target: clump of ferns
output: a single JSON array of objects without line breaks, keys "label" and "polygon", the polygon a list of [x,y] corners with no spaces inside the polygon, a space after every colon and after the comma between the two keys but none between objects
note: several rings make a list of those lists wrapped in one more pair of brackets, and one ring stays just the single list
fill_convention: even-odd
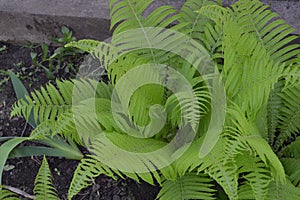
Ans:
[{"label": "clump of ferns", "polygon": [[[145,181],[151,184],[158,184],[162,187],[157,198],[164,199],[300,199],[300,172],[297,167],[300,163],[300,140],[297,134],[300,128],[300,110],[299,103],[300,98],[299,77],[300,65],[299,44],[289,44],[298,37],[290,35],[294,30],[258,0],[241,0],[226,8],[222,7],[220,1],[188,0],[179,11],[170,6],[161,6],[145,17],[143,13],[153,1],[123,0],[110,0],[113,36],[136,28],[145,30],[149,27],[159,27],[183,33],[198,43],[204,46],[220,73],[225,88],[227,105],[224,127],[220,135],[215,136],[214,141],[206,141],[204,137],[211,133],[206,133],[212,113],[211,100],[207,95],[209,88],[198,73],[186,62],[176,55],[155,49],[142,49],[123,54],[118,49],[128,41],[118,41],[120,45],[116,46],[93,40],[83,40],[67,44],[88,52],[98,59],[108,72],[110,82],[106,83],[90,80],[57,81],[57,89],[50,84],[45,87],[31,93],[31,97],[19,101],[13,106],[12,116],[21,115],[28,118],[31,112],[40,124],[32,133],[32,137],[52,136],[58,134],[72,139],[79,144],[85,146],[91,153],[81,160],[75,172],[69,189],[68,198],[72,199],[78,192],[90,185],[92,179],[102,174],[112,177],[131,178],[137,181]],[[190,112],[184,112],[186,121],[191,119],[198,120],[199,112],[202,119],[195,138],[188,149],[174,162],[162,169],[156,171],[152,163],[146,161],[140,166],[150,169],[148,173],[128,172],[120,170],[124,165],[129,168],[142,163],[123,163],[122,155],[108,154],[114,150],[103,148],[101,141],[103,134],[120,147],[133,152],[153,151],[165,145],[184,122],[178,117],[181,113],[177,110],[179,102],[172,93],[157,85],[149,85],[139,88],[130,100],[128,116],[121,116],[118,120],[123,120],[122,128],[115,122],[111,105],[112,92],[118,82],[128,71],[141,65],[155,62],[157,64],[165,64],[178,70],[192,85],[197,98],[197,106],[188,102],[187,106]],[[162,105],[167,111],[167,123],[157,135],[150,138],[135,138],[123,130],[142,130],[138,128],[146,125],[159,114],[159,109],[149,107],[156,104]],[[179,42],[170,35],[169,39],[164,40],[156,39],[164,46],[177,46]],[[105,154],[112,155],[111,159],[121,168],[113,168],[106,165],[103,159]],[[204,155],[199,155],[199,150],[203,145],[207,147],[212,146],[211,150]],[[118,95],[125,95],[127,85],[122,85]],[[77,91],[77,99],[72,99],[72,92]],[[85,109],[87,105],[96,105],[92,110]],[[136,34],[135,40],[142,39]]]}]

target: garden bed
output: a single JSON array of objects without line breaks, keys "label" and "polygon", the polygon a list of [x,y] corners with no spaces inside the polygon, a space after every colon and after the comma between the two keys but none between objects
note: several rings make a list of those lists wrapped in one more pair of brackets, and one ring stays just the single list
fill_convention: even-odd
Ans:
[{"label": "garden bed", "polygon": [[[26,88],[30,91],[36,89],[50,81],[42,68],[32,65],[32,60],[30,54],[33,50],[27,46],[21,46],[4,43],[0,43],[0,47],[7,47],[0,52],[0,68],[1,72],[0,76],[1,84],[0,88],[1,92],[0,99],[0,137],[5,136],[28,136],[32,129],[24,119],[15,117],[10,120],[10,112],[12,104],[17,100],[14,91],[13,87],[6,72],[10,70],[19,76]],[[105,176],[101,176],[94,181],[92,186],[79,193],[75,199],[111,199],[115,200],[122,199],[131,199],[148,200],[155,199],[159,189],[145,183],[139,184],[131,180],[114,180]],[[6,170],[3,174],[3,185],[11,186],[19,189],[29,194],[33,194],[34,181],[43,157],[27,157],[29,158],[11,159],[6,162]],[[62,158],[54,158],[48,157],[48,161],[52,172],[55,186],[61,199],[67,199],[68,188],[75,169],[79,162]],[[60,73],[54,74],[56,78],[65,78],[71,75]],[[78,59],[78,63],[83,59]]]}]

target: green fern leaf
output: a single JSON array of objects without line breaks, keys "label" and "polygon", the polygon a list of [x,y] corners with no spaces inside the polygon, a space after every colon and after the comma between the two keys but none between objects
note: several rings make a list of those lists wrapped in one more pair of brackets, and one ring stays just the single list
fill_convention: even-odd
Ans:
[{"label": "green fern leaf", "polygon": [[180,176],[183,176],[189,172],[193,171],[195,169],[200,166],[200,165],[203,161],[203,159],[199,159],[199,149],[201,146],[203,142],[203,137],[201,137],[199,138],[194,140],[187,150],[173,163],[175,164],[173,164],[177,174]]},{"label": "green fern leaf", "polygon": [[145,18],[142,15],[145,10],[153,1],[154,0],[149,0],[141,2],[142,1],[128,0],[112,0],[110,1],[110,5],[111,13],[110,11],[111,19],[111,29],[117,25],[117,26],[114,31],[114,34],[116,34],[129,29],[139,28],[142,27],[145,22]]},{"label": "green fern leaf", "polygon": [[293,87],[285,90],[280,94],[278,95],[282,98],[283,102],[283,106],[280,109],[279,121],[279,125],[278,127],[280,131],[280,133],[276,139],[275,144],[274,146],[276,150],[283,146],[284,142],[285,142],[298,132],[300,128],[300,108],[299,104],[300,94],[300,88],[298,87]]},{"label": "green fern leaf", "polygon": [[115,178],[113,172],[107,167],[97,160],[92,156],[89,156],[83,159],[82,159],[80,163],[74,173],[72,181],[68,191],[68,199],[70,200],[83,189],[86,188],[92,184],[92,180],[102,174],[106,174],[105,175],[110,177]]},{"label": "green fern leaf", "polygon": [[286,173],[289,177],[289,178],[293,184],[294,185],[298,187],[299,187],[300,179],[300,172],[297,166],[300,166],[300,158],[281,158],[281,162],[282,162],[285,169]]},{"label": "green fern leaf", "polygon": [[55,119],[58,115],[71,108],[72,96],[73,83],[70,81],[60,81],[58,80],[56,81],[58,89],[57,90],[53,84],[47,84],[45,88],[41,87],[40,91],[35,90],[34,92],[31,92],[31,97],[26,96],[25,100],[21,99],[13,105],[13,109],[10,116],[19,116],[23,115],[27,120],[29,117],[31,112],[33,111],[34,118],[35,122],[40,123],[49,119],[51,120]]},{"label": "green fern leaf", "polygon": [[[170,158],[170,154],[168,157],[168,151],[162,151],[160,154],[154,151],[161,149],[166,143],[157,140],[146,138],[137,138],[130,136],[113,132],[109,133],[102,132],[104,133],[98,135],[92,142],[90,150],[94,155],[96,159],[103,163],[108,165],[116,171],[120,171],[124,174],[134,179],[139,182],[139,178],[151,184],[155,184],[153,178],[160,184],[160,176],[156,170],[161,168],[161,166],[168,166],[169,164],[167,158]],[[149,176],[150,173],[153,176]]]},{"label": "green fern leaf", "polygon": [[149,27],[160,27],[165,28],[169,26],[176,21],[179,17],[175,14],[176,10],[170,6],[162,6],[158,8],[151,13],[146,17],[143,15],[145,11],[154,0],[139,1],[135,0],[110,0],[111,16],[111,29],[115,27],[113,34],[115,35],[121,32],[131,29]]},{"label": "green fern leaf", "polygon": [[34,185],[35,185],[34,188],[35,199],[40,200],[58,200],[57,192],[53,185],[51,178],[51,174],[49,166],[45,156],[44,157],[38,173],[36,177]]},{"label": "green fern leaf", "polygon": [[199,168],[198,167],[198,172],[204,171],[206,173],[218,183],[224,190],[230,199],[238,199],[238,170],[234,160],[230,159],[226,159],[226,155],[224,151],[223,150],[224,146],[223,145],[224,141],[221,137],[218,142],[214,147],[212,151],[205,157],[203,159]]},{"label": "green fern leaf", "polygon": [[211,179],[206,175],[199,173],[201,174],[191,173],[187,173],[187,174],[181,177],[179,177],[175,180],[165,180],[162,185],[162,188],[159,193],[157,197],[161,200],[174,200],[195,199],[199,199],[204,200],[215,199],[214,196],[215,191],[213,188],[212,179]]},{"label": "green fern leaf", "polygon": [[[178,14],[180,17],[178,21],[183,24],[183,23],[187,23],[188,25],[182,29],[185,29],[183,30],[188,32],[184,34],[187,34],[192,38],[200,42],[201,42],[205,27],[211,21],[207,18],[199,13],[194,12],[200,10],[203,6],[210,5],[215,5],[216,3],[212,1],[208,1],[202,0],[201,1],[195,0],[189,0],[185,2]],[[189,30],[188,31],[186,30],[188,26]]]},{"label": "green fern leaf", "polygon": [[235,125],[242,134],[250,136],[251,137],[246,137],[246,142],[251,149],[253,149],[255,152],[265,164],[267,166],[271,168],[273,177],[278,181],[280,180],[284,182],[285,180],[285,173],[282,165],[277,156],[273,151],[267,142],[261,135],[255,123],[245,117],[245,115],[238,107],[234,107],[236,108],[228,109],[228,111],[232,116],[232,121],[233,121]]},{"label": "green fern leaf", "polygon": [[19,200],[18,196],[14,193],[6,189],[1,186],[0,187],[0,199],[3,200]]},{"label": "green fern leaf", "polygon": [[272,90],[269,97],[267,106],[267,110],[268,138],[268,143],[270,144],[274,144],[275,136],[275,134],[279,125],[280,111],[280,107],[284,106],[283,105],[282,98],[279,96],[282,88],[283,86],[283,81],[280,81],[274,85],[274,90]]},{"label": "green fern leaf", "polygon": [[244,182],[243,182],[239,188],[238,193],[239,199],[244,200],[254,200],[255,198],[253,191],[250,185],[248,184],[250,183]]},{"label": "green fern leaf", "polygon": [[286,46],[290,41],[296,40],[297,36],[290,36],[294,31],[294,29],[288,25],[285,21],[278,19],[278,14],[275,13],[269,10],[267,6],[263,5],[263,3],[258,0],[254,0],[250,1],[246,0],[242,0],[237,3],[233,4],[232,8],[234,12],[237,16],[239,23],[243,28],[245,32],[250,33],[256,36],[257,38],[270,54],[272,59],[276,62],[281,62],[279,63],[287,62],[287,64],[291,63],[293,58],[300,53],[299,49],[300,45],[298,44]]},{"label": "green fern leaf", "polygon": [[[121,51],[117,48],[111,44],[94,40],[90,40],[84,39],[85,40],[81,40],[74,42],[69,43],[65,46],[68,47],[75,47],[87,52],[99,60],[100,66],[96,71],[99,69],[103,68],[107,70],[108,75],[112,81],[113,83],[115,80],[115,76],[116,78],[115,72],[116,70],[112,67],[109,68],[110,65],[115,62],[118,62]],[[91,71],[89,75],[93,75],[95,73],[95,69],[94,71]]]},{"label": "green fern leaf", "polygon": [[266,199],[269,200],[279,200],[296,199],[300,199],[300,188],[296,187],[291,183],[288,181],[285,183],[280,183],[282,182],[277,183],[274,181],[269,184],[268,194]]},{"label": "green fern leaf", "polygon": [[300,139],[298,136],[295,141],[292,142],[286,146],[282,147],[282,148],[279,155],[282,157],[287,158],[300,158]]},{"label": "green fern leaf", "polygon": [[245,178],[248,182],[252,189],[255,199],[265,199],[265,198],[268,193],[268,187],[271,181],[272,181],[271,172],[261,160],[252,156],[247,153],[243,153],[245,154],[239,155],[237,157],[236,162],[239,166],[239,174],[243,174],[243,178]]}]

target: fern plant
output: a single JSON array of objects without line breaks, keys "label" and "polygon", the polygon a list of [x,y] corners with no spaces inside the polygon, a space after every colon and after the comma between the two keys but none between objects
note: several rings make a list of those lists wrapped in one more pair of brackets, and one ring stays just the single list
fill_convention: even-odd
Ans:
[{"label": "fern plant", "polygon": [[45,157],[44,155],[44,157],[37,175],[35,180],[34,187],[34,191],[35,199],[41,200],[44,199],[48,199],[55,200],[59,199],[57,195],[56,189],[54,187],[51,178],[52,180],[52,177],[48,163]]},{"label": "fern plant", "polygon": [[[64,81],[57,81],[56,86],[49,84],[16,103],[11,114],[28,118],[33,114],[35,122],[39,124],[32,133],[30,139],[51,138],[59,135],[87,148],[90,153],[82,159],[76,170],[68,192],[68,198],[72,199],[78,192],[92,184],[92,179],[102,174],[115,178],[132,178],[138,182],[143,181],[163,187],[156,198],[163,199],[300,199],[300,173],[296,166],[299,164],[299,126],[300,122],[299,109],[300,92],[299,88],[300,44],[289,44],[298,37],[292,35],[293,29],[258,0],[241,0],[228,7],[222,7],[221,2],[196,0],[188,0],[179,12],[170,6],[159,7],[146,16],[144,14],[153,1],[123,0],[111,0],[111,25],[113,36],[110,43],[91,40],[85,40],[69,43],[67,47],[76,47],[93,55],[107,71],[109,79],[107,83],[95,80],[95,71],[90,71],[87,79]],[[200,56],[194,52],[202,52]],[[217,87],[223,84],[224,88]]]},{"label": "fern plant", "polygon": [[15,188],[11,189],[11,191],[8,190],[7,187],[1,187],[0,194],[0,199],[3,200],[15,200],[19,199],[17,194],[27,197],[31,199],[44,200],[49,199],[54,200],[58,200],[59,198],[57,194],[57,192],[53,185],[52,181],[52,177],[51,173],[46,157],[44,156],[40,167],[35,179],[33,193],[34,191],[34,195],[30,195],[26,193],[25,194],[21,191]]}]

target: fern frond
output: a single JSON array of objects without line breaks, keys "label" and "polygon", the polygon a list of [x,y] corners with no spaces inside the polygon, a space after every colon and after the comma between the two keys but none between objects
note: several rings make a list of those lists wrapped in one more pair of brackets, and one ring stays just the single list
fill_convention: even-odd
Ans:
[{"label": "fern frond", "polygon": [[214,194],[215,190],[213,188],[214,184],[212,184],[212,179],[208,177],[208,176],[201,173],[198,174],[194,173],[188,173],[183,176],[179,177],[175,180],[165,180],[162,185],[162,188],[159,193],[157,197],[158,199],[163,200],[171,200],[194,199],[199,199],[204,200],[215,199]]},{"label": "fern frond", "polygon": [[223,58],[222,45],[222,40],[223,34],[222,27],[217,24],[214,25],[214,24],[207,23],[204,30],[204,34],[202,39],[203,43],[208,51],[209,51],[213,59],[219,62],[221,62],[217,60],[219,59],[219,60]]},{"label": "fern frond", "polygon": [[0,187],[0,199],[3,200],[19,200],[18,196],[14,193],[6,189],[1,186]]},{"label": "fern frond", "polygon": [[[257,41],[257,40],[250,35],[242,32],[235,22],[227,22],[227,24],[224,28],[225,33],[227,36],[223,38],[224,52],[224,66],[222,71],[225,81],[225,86],[228,97],[236,102],[244,111],[248,110],[253,116],[251,117],[255,118],[261,107],[266,104],[270,93],[278,79],[281,77],[284,70],[284,66],[276,63],[273,63],[268,54]],[[238,49],[243,49],[243,51],[238,51]]]},{"label": "fern frond", "polygon": [[297,137],[296,140],[287,145],[283,147],[282,148],[280,152],[279,153],[280,156],[286,158],[300,158],[300,137]]},{"label": "fern frond", "polygon": [[36,177],[34,185],[35,185],[34,188],[35,199],[40,200],[49,200],[47,199],[54,200],[58,200],[57,192],[53,185],[51,178],[51,174],[49,166],[45,156],[44,157],[38,173]]},{"label": "fern frond", "polygon": [[[106,69],[110,78],[110,80],[114,80],[115,74],[114,76],[113,68],[108,68],[113,62],[117,62],[121,52],[118,48],[109,43],[97,41],[98,40],[89,40],[85,39],[83,40],[75,41],[67,44],[66,47],[75,47],[87,52],[99,60],[99,64],[100,64],[99,68],[94,70],[100,70],[98,69],[104,68]],[[94,71],[90,72],[94,74]]]},{"label": "fern frond", "polygon": [[248,137],[252,137],[251,136],[243,134],[241,131],[236,128],[230,126],[226,128],[222,136],[223,137],[225,138],[225,147],[226,159],[232,159],[239,155],[240,154],[245,151],[252,152],[252,150],[246,142]]},{"label": "fern frond", "polygon": [[173,6],[167,5],[163,5],[165,6],[161,6],[156,9],[146,17],[146,21],[145,22],[144,27],[155,27],[168,28],[175,24],[175,23],[179,18],[179,16],[174,14],[178,13],[176,12],[178,11],[174,9]]},{"label": "fern frond", "polygon": [[207,174],[217,182],[224,190],[230,199],[238,199],[238,169],[233,159],[229,160],[230,159],[224,159],[226,156],[225,152],[223,151],[224,145],[223,146],[224,141],[223,139],[219,139],[218,143],[214,146],[213,150],[203,159],[199,168],[198,167],[198,172],[204,171]]},{"label": "fern frond", "polygon": [[58,80],[56,81],[58,89],[56,89],[54,85],[49,83],[45,87],[41,87],[40,91],[36,90],[33,92],[31,92],[31,97],[27,96],[23,99],[20,100],[14,104],[12,109],[11,116],[23,116],[28,119],[32,111],[34,118],[35,122],[40,123],[49,119],[52,120],[56,119],[56,117],[67,110],[71,108],[72,100],[73,83],[70,81],[60,81]]},{"label": "fern frond", "polygon": [[285,84],[283,90],[290,88],[299,87],[300,83],[300,55],[299,53],[297,64],[288,66],[286,69],[283,77],[285,78]]},{"label": "fern frond", "polygon": [[74,173],[73,178],[68,191],[68,199],[70,200],[83,189],[86,188],[92,184],[92,180],[102,174],[104,174],[107,176],[114,178],[114,173],[107,167],[97,160],[92,156],[88,156],[85,158],[83,158],[77,167]]},{"label": "fern frond", "polygon": [[228,111],[232,117],[231,119],[237,128],[242,134],[247,135],[250,137],[246,137],[246,141],[249,147],[251,147],[265,164],[266,166],[271,168],[273,175],[277,181],[280,180],[284,182],[285,180],[285,173],[282,165],[277,156],[273,151],[267,142],[261,135],[255,123],[248,119],[247,119],[245,115],[237,105],[235,108],[229,108]]},{"label": "fern frond", "polygon": [[278,149],[283,146],[283,144],[299,131],[300,127],[300,107],[299,103],[300,97],[300,88],[298,87],[293,87],[285,90],[281,93],[278,95],[282,98],[283,104],[281,108],[280,107],[279,121],[279,125],[278,127],[280,132],[277,138],[276,139],[275,144],[274,146],[276,150],[280,150]]},{"label": "fern frond", "polygon": [[299,187],[300,179],[300,172],[298,167],[296,166],[300,166],[300,159],[299,157],[297,158],[281,158],[281,162],[282,162],[285,169],[286,173],[289,177],[290,181],[297,187]]},{"label": "fern frond", "polygon": [[115,120],[112,111],[112,104],[110,99],[100,98],[91,98],[80,102],[81,103],[73,108],[73,109],[77,115],[75,117],[76,126],[80,129],[92,132],[101,132],[102,130],[109,131],[113,131],[122,132]]},{"label": "fern frond", "polygon": [[95,158],[103,163],[108,165],[116,171],[121,171],[125,175],[135,179],[135,180],[139,182],[139,178],[151,184],[155,184],[153,179],[154,177],[159,184],[160,182],[160,176],[156,170],[161,168],[163,166],[168,166],[168,160],[166,160],[170,158],[170,154],[168,158],[168,151],[161,151],[161,153],[155,153],[155,151],[162,148],[166,143],[156,140],[147,138],[136,138],[128,135],[111,132],[112,133],[104,133],[98,135],[91,143],[91,148],[89,149],[95,156]]},{"label": "fern frond", "polygon": [[274,181],[272,181],[269,185],[268,191],[269,191],[266,199],[269,200],[280,200],[295,199],[299,199],[300,197],[300,189],[299,187],[295,187],[290,181],[288,181],[285,183],[280,183],[282,182],[277,183]]},{"label": "fern frond", "polygon": [[187,23],[187,26],[184,27],[182,31],[186,34],[188,35],[195,40],[196,40],[201,43],[202,38],[204,31],[206,25],[211,22],[209,19],[199,13],[194,12],[199,10],[204,6],[209,5],[213,5],[217,4],[213,1],[209,1],[201,0],[200,1],[196,0],[189,0],[184,3],[184,4],[178,14],[180,17],[178,21],[183,24],[183,23]]},{"label": "fern frond", "polygon": [[73,117],[73,113],[70,111],[65,111],[67,112],[61,114],[57,116],[57,120],[48,120],[43,122],[39,124],[35,128],[30,134],[31,139],[40,139],[51,138],[56,135],[59,135],[66,139],[74,141],[79,144],[83,145],[81,139],[78,134]]},{"label": "fern frond", "polygon": [[255,35],[264,47],[270,54],[273,61],[282,63],[285,62],[288,64],[293,63],[292,59],[300,53],[299,44],[297,44],[286,46],[287,44],[291,42],[297,38],[297,36],[290,36],[295,30],[284,21],[285,20],[278,19],[278,14],[275,13],[269,10],[267,6],[263,5],[263,3],[258,0],[246,1],[248,0],[241,0],[232,6],[235,15],[239,22],[240,26],[242,26],[245,32]]},{"label": "fern frond", "polygon": [[204,161],[201,159],[199,159],[199,150],[203,142],[203,137],[201,137],[199,138],[194,140],[189,147],[173,164],[177,174],[180,176],[183,176],[188,173],[191,172],[201,165],[200,164]]},{"label": "fern frond", "polygon": [[279,123],[280,112],[280,108],[281,108],[283,104],[282,99],[279,95],[283,86],[283,81],[280,81],[275,84],[274,88],[275,89],[270,92],[269,100],[268,98],[267,110],[268,138],[268,143],[272,145],[274,144],[275,136]]},{"label": "fern frond", "polygon": [[140,1],[132,0],[112,0],[110,1],[110,5],[111,25],[111,29],[115,27],[117,24],[117,26],[114,31],[114,34],[116,34],[126,30],[131,29],[143,27],[144,22],[145,24],[145,19],[142,14],[146,9],[153,1],[153,0]]},{"label": "fern frond", "polygon": [[231,12],[228,9],[223,7],[219,5],[213,4],[215,5],[206,5],[204,6],[199,10],[197,12],[209,18],[210,19],[214,20],[215,22],[222,23],[228,18],[228,14]]},{"label": "fern frond", "polygon": [[240,174],[243,174],[243,178],[245,178],[248,182],[252,189],[255,199],[265,199],[265,198],[268,193],[268,188],[269,184],[272,180],[271,172],[262,161],[258,158],[251,155],[247,152],[237,156],[236,162],[238,165]]},{"label": "fern frond", "polygon": [[248,200],[252,199],[251,200],[255,199],[255,197],[252,189],[248,182],[242,182],[238,190],[238,193],[239,199],[244,200]]},{"label": "fern frond", "polygon": [[300,180],[300,172],[297,166],[300,166],[300,139],[298,136],[297,139],[288,145],[283,147],[278,155],[281,156],[281,162],[282,162],[285,169],[287,175],[289,175],[289,177],[292,182],[295,186],[299,186]]},{"label": "fern frond", "polygon": [[115,27],[113,35],[115,35],[121,32],[131,29],[149,27],[160,27],[165,28],[169,26],[175,22],[179,18],[175,14],[176,10],[171,6],[162,6],[158,8],[151,13],[147,16],[143,16],[145,11],[153,1],[153,0],[140,1],[136,0],[110,0],[111,16],[111,29]]}]

